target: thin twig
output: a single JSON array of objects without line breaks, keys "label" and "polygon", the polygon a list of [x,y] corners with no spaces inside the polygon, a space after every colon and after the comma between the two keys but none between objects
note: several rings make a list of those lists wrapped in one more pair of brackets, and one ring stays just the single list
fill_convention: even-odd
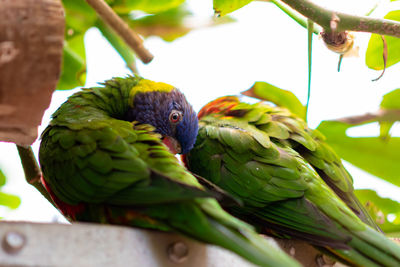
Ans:
[{"label": "thin twig", "polygon": [[367,113],[365,114],[352,116],[336,119],[336,121],[338,121],[353,125],[357,125],[364,124],[371,122],[379,121],[380,122],[384,121],[385,122],[391,122],[400,121],[400,110],[396,109],[381,109],[376,112],[372,113]]},{"label": "thin twig", "polygon": [[88,4],[92,6],[92,7],[96,12],[104,21],[107,24],[133,49],[141,60],[145,63],[149,63],[153,59],[153,55],[143,46],[143,41],[140,36],[131,29],[112,9],[104,0],[86,0]]},{"label": "thin twig", "polygon": [[340,22],[338,23],[336,31],[340,32],[348,30],[348,31],[367,32],[397,37],[400,38],[400,22],[384,19],[373,18],[362,16],[351,15],[327,9],[317,5],[309,0],[280,0],[304,16],[310,19],[321,26],[326,30],[330,30],[330,25],[333,13],[339,18]]},{"label": "thin twig", "polygon": [[17,145],[18,152],[21,160],[22,165],[24,170],[26,181],[37,189],[54,207],[55,205],[49,194],[41,182],[41,178],[42,174],[33,152],[31,146],[25,147]]}]

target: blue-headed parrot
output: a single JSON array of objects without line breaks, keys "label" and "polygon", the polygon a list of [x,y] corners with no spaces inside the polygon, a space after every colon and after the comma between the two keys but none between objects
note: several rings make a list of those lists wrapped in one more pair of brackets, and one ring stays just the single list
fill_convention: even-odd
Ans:
[{"label": "blue-headed parrot", "polygon": [[171,85],[155,82],[138,77],[108,79],[102,86],[84,89],[72,95],[53,115],[50,123],[41,136],[39,159],[43,175],[42,182],[61,212],[72,221],[78,221],[116,224],[177,232],[195,239],[220,246],[235,252],[244,258],[260,266],[300,266],[295,260],[257,234],[251,226],[226,213],[215,199],[216,195],[199,184],[195,177],[188,172],[173,153],[188,153],[195,143],[198,127],[198,122],[196,114],[182,93]]}]

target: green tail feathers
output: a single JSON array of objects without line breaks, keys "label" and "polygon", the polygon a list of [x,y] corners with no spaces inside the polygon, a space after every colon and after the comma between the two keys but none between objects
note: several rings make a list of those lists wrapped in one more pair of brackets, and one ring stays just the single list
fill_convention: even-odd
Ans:
[{"label": "green tail feathers", "polygon": [[[359,232],[355,232],[352,239],[349,243],[353,249],[363,256],[365,260],[369,260],[373,262],[373,264],[363,264],[363,266],[376,266],[374,265],[391,267],[394,266],[400,266],[400,247],[396,244],[388,240],[384,235],[380,233],[375,230],[368,227],[366,230]],[[358,265],[362,264],[360,262]]]},{"label": "green tail feathers", "polygon": [[208,237],[213,239],[213,243],[230,250],[236,253],[246,259],[260,266],[299,266],[301,265],[291,258],[278,248],[256,233],[247,229],[232,229],[212,219],[209,220],[211,226]]},{"label": "green tail feathers", "polygon": [[217,203],[214,199],[203,199],[190,203],[179,203],[159,205],[145,208],[142,212],[148,216],[161,221],[167,226],[169,230],[175,231],[206,243],[217,245],[236,253],[245,259],[259,266],[272,267],[294,267],[301,266],[297,261],[289,256],[278,247],[267,240],[255,232],[253,227],[239,220],[225,212]]},{"label": "green tail feathers", "polygon": [[243,224],[243,226],[236,226],[228,225],[213,218],[207,217],[207,222],[200,227],[198,226],[197,222],[192,221],[195,225],[186,224],[184,228],[178,229],[181,231],[188,231],[187,234],[199,240],[209,243],[217,245],[234,252],[249,261],[259,266],[272,267],[278,267],[285,266],[290,267],[301,266],[298,262],[289,256],[279,248],[255,232],[250,226]]}]

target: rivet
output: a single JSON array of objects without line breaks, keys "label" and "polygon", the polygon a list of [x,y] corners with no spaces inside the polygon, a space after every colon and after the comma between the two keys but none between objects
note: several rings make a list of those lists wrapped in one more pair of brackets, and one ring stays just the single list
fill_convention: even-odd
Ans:
[{"label": "rivet", "polygon": [[25,236],[20,233],[13,231],[9,231],[11,232],[7,232],[3,238],[2,246],[5,251],[10,254],[16,253],[22,249],[26,242],[26,240]]},{"label": "rivet", "polygon": [[167,253],[170,260],[175,263],[181,263],[185,261],[188,257],[189,253],[189,250],[186,244],[182,242],[178,241],[170,244],[167,249]]}]

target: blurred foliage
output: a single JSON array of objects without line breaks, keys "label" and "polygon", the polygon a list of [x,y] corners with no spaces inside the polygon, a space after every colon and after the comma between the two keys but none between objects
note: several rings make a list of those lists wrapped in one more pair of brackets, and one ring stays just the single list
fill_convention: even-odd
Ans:
[{"label": "blurred foliage", "polygon": [[[389,131],[393,124],[400,120],[400,89],[396,89],[384,95],[380,105],[380,109],[375,116],[370,119],[353,124],[349,124],[342,121],[324,121],[316,128],[321,131],[327,138],[327,142],[331,145],[342,158],[356,166],[370,173],[395,185],[400,186],[400,181],[399,177],[400,171],[400,165],[397,163],[400,162],[400,137],[393,137],[389,138]],[[379,122],[381,127],[380,130],[380,136],[374,137],[349,137],[346,133],[347,129],[364,124],[374,122]]]},{"label": "blurred foliage", "polygon": [[400,232],[400,203],[390,199],[380,197],[375,191],[371,190],[364,189],[362,190],[355,190],[355,194],[360,201],[367,209],[370,214],[375,221],[384,232],[390,235],[398,235]]},{"label": "blurred foliage", "polygon": [[346,133],[347,129],[354,126],[353,125],[338,121],[324,121],[316,128],[325,135],[329,144],[337,152],[340,157],[358,167],[395,185],[400,187],[400,181],[399,177],[400,169],[398,162],[400,162],[400,137],[393,137],[385,141],[378,137],[349,137]]},{"label": "blurred foliage", "polygon": [[127,14],[134,10],[140,10],[147,13],[154,13],[163,12],[169,9],[174,8],[182,4],[186,0],[108,0],[108,2],[117,13],[122,14]]},{"label": "blurred foliage", "polygon": [[[122,40],[118,35],[100,20],[95,12],[85,1],[77,0],[63,0],[63,3],[66,15],[66,25],[64,49],[63,62],[61,77],[57,87],[58,90],[68,90],[85,84],[86,76],[86,61],[84,41],[84,36],[88,29],[95,27],[101,32],[106,39],[116,50],[123,59],[132,72],[136,72],[135,61],[135,56],[133,52]],[[144,37],[157,36],[166,41],[170,42],[185,35],[194,29],[213,26],[235,21],[228,17],[218,18],[211,17],[207,20],[195,25],[189,24],[192,14],[182,0],[105,0],[113,9],[131,28]]]},{"label": "blurred foliage", "polygon": [[[135,56],[131,49],[110,29],[101,22],[95,12],[85,1],[75,0],[63,0],[66,16],[66,27],[62,74],[57,89],[62,90],[70,89],[84,85],[86,78],[86,61],[83,37],[87,30],[96,26],[121,56],[131,70],[135,73]],[[144,37],[157,36],[169,42],[185,35],[191,31],[200,27],[211,26],[233,21],[230,17],[212,18],[206,22],[194,25],[187,23],[193,16],[184,4],[185,0],[106,0],[116,13],[133,29]],[[366,55],[366,63],[368,67],[377,70],[383,70],[383,42],[379,35],[373,34],[370,39]],[[222,17],[252,2],[252,0],[213,0],[214,13]],[[387,68],[400,60],[400,39],[386,36],[388,49]],[[384,18],[400,21],[400,10],[395,10],[388,13]],[[382,136],[386,137],[390,124],[382,124]]]},{"label": "blurred foliage", "polygon": [[387,139],[389,136],[389,132],[392,126],[393,126],[395,122],[400,120],[400,89],[397,89],[392,91],[385,95],[384,96],[382,101],[380,105],[381,110],[384,111],[388,111],[390,110],[392,115],[391,117],[385,120],[380,121],[380,137],[383,139]]},{"label": "blurred foliage", "polygon": [[213,7],[216,14],[220,16],[223,16],[236,10],[252,2],[252,0],[213,0]]},{"label": "blurred foliage", "polygon": [[4,173],[0,170],[0,206],[4,206],[9,208],[12,209],[16,209],[20,204],[20,198],[17,196],[5,193],[1,191],[2,187],[5,185],[6,181],[6,177]]},{"label": "blurred foliage", "polygon": [[154,36],[158,36],[164,40],[169,42],[183,36],[189,32],[191,28],[185,24],[184,20],[193,14],[187,9],[185,5],[182,5],[175,8],[152,15],[142,17],[126,16],[123,17],[130,27],[140,34],[145,37]]},{"label": "blurred foliage", "polygon": [[[384,66],[383,55],[383,42],[381,36],[376,34],[372,34],[368,44],[368,47],[366,53],[366,65],[370,68],[376,70],[383,70]],[[393,37],[389,36],[385,36],[387,44],[387,49],[388,55],[387,60],[386,67],[389,67],[400,61],[400,38]],[[383,18],[398,21],[400,21],[400,10],[396,10],[389,13]]]}]

